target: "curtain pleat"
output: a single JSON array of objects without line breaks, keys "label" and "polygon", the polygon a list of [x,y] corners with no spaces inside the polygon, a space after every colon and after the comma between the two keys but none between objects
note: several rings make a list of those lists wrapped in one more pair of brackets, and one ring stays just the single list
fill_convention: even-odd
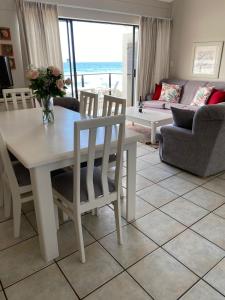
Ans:
[{"label": "curtain pleat", "polygon": [[168,77],[169,71],[169,62],[170,44],[171,24],[171,20],[167,20],[144,17],[141,17],[139,27],[139,50],[138,61],[137,84],[137,98],[142,97],[143,100],[153,89],[156,82],[157,83],[162,79]]},{"label": "curtain pleat", "polygon": [[58,67],[62,70],[63,65],[62,60],[58,19],[57,6],[43,3],[34,2],[30,2],[22,0],[16,0],[17,8],[17,12],[19,21],[20,31],[20,35],[23,37],[22,44],[24,60],[27,64],[25,67],[26,69],[29,65],[33,65],[35,67],[45,67],[51,65]]}]

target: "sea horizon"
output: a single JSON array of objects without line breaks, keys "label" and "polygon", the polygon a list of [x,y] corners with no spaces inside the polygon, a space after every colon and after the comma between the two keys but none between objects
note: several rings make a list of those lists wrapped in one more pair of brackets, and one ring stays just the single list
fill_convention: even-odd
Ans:
[{"label": "sea horizon", "polygon": [[[76,66],[78,76],[79,74],[106,73],[122,73],[123,67],[123,63],[121,62],[78,62],[77,61]],[[64,72],[65,74],[69,74],[70,72],[69,61],[64,61],[63,64],[64,68]]]}]

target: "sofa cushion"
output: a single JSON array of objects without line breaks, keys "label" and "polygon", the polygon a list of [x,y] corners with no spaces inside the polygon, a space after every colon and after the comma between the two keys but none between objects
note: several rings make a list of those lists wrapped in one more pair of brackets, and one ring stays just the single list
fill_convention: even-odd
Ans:
[{"label": "sofa cushion", "polygon": [[174,124],[175,126],[180,127],[187,129],[192,129],[194,114],[195,116],[195,111],[183,109],[178,108],[174,107],[171,107],[172,114],[173,116]]},{"label": "sofa cushion", "polygon": [[191,105],[196,106],[202,106],[206,104],[212,92],[213,88],[214,87],[206,86],[204,87],[199,87],[199,88],[196,93],[191,103]]},{"label": "sofa cushion", "polygon": [[174,103],[178,103],[180,99],[181,92],[182,86],[174,84],[168,84],[163,82],[162,85],[162,89],[161,94],[159,99],[160,101],[164,101]]},{"label": "sofa cushion", "polygon": [[164,109],[165,107],[165,101],[156,100],[152,100],[150,101],[145,101],[144,104],[144,108],[153,108]]},{"label": "sofa cushion", "polygon": [[159,100],[161,93],[162,88],[162,84],[155,84],[155,90],[153,96],[152,95],[152,100]]},{"label": "sofa cushion", "polygon": [[225,101],[225,91],[214,89],[209,99],[208,100],[207,104],[209,105],[216,104],[220,103]]}]

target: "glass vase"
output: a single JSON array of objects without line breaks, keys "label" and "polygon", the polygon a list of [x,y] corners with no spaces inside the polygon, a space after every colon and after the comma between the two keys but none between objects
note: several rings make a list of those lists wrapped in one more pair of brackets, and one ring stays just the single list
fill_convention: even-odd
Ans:
[{"label": "glass vase", "polygon": [[48,97],[43,98],[41,99],[42,107],[42,114],[43,124],[47,124],[55,122],[54,121],[54,117],[53,102],[53,98],[48,96]]}]

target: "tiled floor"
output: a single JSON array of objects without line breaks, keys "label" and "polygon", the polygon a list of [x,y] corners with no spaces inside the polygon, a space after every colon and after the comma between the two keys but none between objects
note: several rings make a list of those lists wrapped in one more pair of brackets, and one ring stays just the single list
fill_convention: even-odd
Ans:
[{"label": "tiled floor", "polygon": [[[225,300],[225,173],[211,178],[201,179],[160,162],[157,149],[139,143],[137,152],[136,221],[128,223],[123,218],[123,236],[124,242],[123,246],[118,246],[116,239],[114,216],[112,206],[105,207],[100,210],[98,217],[88,214],[83,217],[83,228],[87,260],[86,264],[81,264],[79,260],[72,222],[61,223],[58,233],[60,256],[55,260],[47,264],[41,259],[39,247],[33,204],[26,204],[23,208],[21,238],[13,239],[12,219],[5,220],[0,207],[0,300],[34,300],[38,299],[45,300],[75,300],[79,299],[96,300],[145,300],[149,299],[168,300],[180,299],[185,300]],[[123,178],[124,196],[122,203],[122,212],[125,217],[126,195],[126,177]],[[123,174],[127,174],[125,168]]]}]

